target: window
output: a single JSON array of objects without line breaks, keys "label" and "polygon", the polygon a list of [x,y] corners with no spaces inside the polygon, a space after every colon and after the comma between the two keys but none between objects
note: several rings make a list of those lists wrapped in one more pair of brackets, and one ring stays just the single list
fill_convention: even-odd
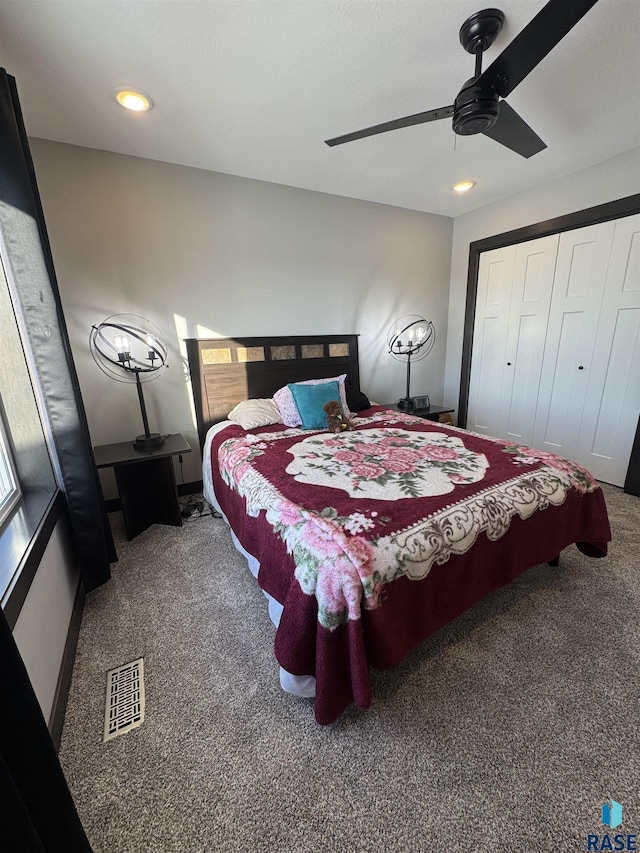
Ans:
[{"label": "window", "polygon": [[54,530],[68,521],[76,547],[74,560],[87,592],[110,578],[109,563],[117,558],[96,473],[78,380],[72,359],[48,238],[14,78],[0,68],[0,294],[0,396],[4,410],[4,424],[21,496],[0,530],[0,604],[10,625],[15,624]]},{"label": "window", "polygon": [[0,416],[0,528],[7,517],[19,499],[21,494],[17,479],[14,462],[10,451],[9,444],[5,429],[1,415]]},{"label": "window", "polygon": [[0,232],[0,603],[6,612],[7,603],[22,575],[25,555],[34,541],[34,537],[48,515],[58,491],[57,484],[43,424],[46,420],[41,414],[38,385],[32,377],[30,349],[23,330],[22,315],[12,287],[11,270],[7,263],[3,240]]}]

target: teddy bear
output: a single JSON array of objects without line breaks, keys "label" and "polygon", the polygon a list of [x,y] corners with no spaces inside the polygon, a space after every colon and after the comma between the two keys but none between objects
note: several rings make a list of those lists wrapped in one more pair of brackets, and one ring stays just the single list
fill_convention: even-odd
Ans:
[{"label": "teddy bear", "polygon": [[323,405],[323,409],[327,414],[327,419],[329,430],[334,433],[340,433],[344,431],[350,431],[354,429],[353,420],[345,418],[340,402],[336,400],[332,400]]}]

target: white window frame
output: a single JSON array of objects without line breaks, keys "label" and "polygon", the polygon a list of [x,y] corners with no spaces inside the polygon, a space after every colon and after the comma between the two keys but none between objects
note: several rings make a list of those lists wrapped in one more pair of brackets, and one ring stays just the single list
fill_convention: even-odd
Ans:
[{"label": "white window frame", "polygon": [[2,418],[0,416],[0,528],[22,496],[19,482],[6,431]]}]

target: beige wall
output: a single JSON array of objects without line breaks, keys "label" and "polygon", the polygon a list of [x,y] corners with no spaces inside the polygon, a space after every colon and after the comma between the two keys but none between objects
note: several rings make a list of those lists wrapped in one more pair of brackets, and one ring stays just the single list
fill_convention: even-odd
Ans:
[{"label": "beige wall", "polygon": [[635,149],[592,167],[521,193],[503,201],[479,209],[455,219],[453,237],[444,398],[446,403],[458,406],[469,250],[469,244],[475,241],[638,193],[640,193],[640,149]]},{"label": "beige wall", "polygon": [[[420,313],[434,320],[438,336],[435,350],[412,370],[412,391],[429,393],[434,402],[441,402],[444,381],[452,228],[449,218],[32,138],[31,147],[72,347],[94,444],[128,440],[143,430],[135,389],[105,377],[94,364],[88,350],[89,327],[113,313],[135,313],[150,318],[167,334],[171,369],[144,389],[152,431],[183,433],[197,451],[197,439],[180,345],[182,337],[356,332],[360,335],[361,384],[373,400],[390,401],[404,394],[405,368],[385,353],[386,333],[393,320],[406,313]],[[198,452],[183,457],[185,482],[201,478]],[[107,497],[113,486],[107,481]]]},{"label": "beige wall", "polygon": [[79,580],[67,522],[64,515],[56,524],[45,550],[32,583],[13,630],[14,637],[45,719],[50,722],[62,661]]},{"label": "beige wall", "polygon": [[[640,151],[634,151],[454,219],[79,147],[32,139],[31,146],[70,335],[94,444],[128,440],[142,430],[135,389],[106,378],[93,363],[87,347],[90,326],[112,313],[137,313],[150,318],[166,332],[170,348],[170,370],[144,390],[153,431],[184,433],[196,452],[184,458],[184,481],[198,480],[200,462],[191,399],[179,340],[187,336],[358,332],[360,337],[362,387],[374,400],[389,401],[403,394],[404,368],[388,356],[383,345],[391,321],[405,313],[422,313],[434,320],[439,338],[432,354],[413,368],[412,391],[429,393],[433,401],[457,407],[458,400],[469,242],[640,192]],[[110,478],[104,480],[108,498],[116,494]]]}]

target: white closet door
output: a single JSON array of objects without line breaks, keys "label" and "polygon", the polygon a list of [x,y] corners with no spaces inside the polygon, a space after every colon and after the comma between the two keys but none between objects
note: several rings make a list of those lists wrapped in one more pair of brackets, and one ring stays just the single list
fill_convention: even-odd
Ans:
[{"label": "white closet door", "polygon": [[467,421],[467,429],[484,434],[500,435],[499,415],[509,312],[516,246],[509,246],[482,253],[479,266],[478,281]]},{"label": "white closet door", "polygon": [[541,379],[532,445],[574,459],[592,364],[594,348],[615,223],[612,221],[561,233]]},{"label": "white closet door", "polygon": [[518,245],[516,251],[505,354],[504,372],[499,409],[499,430],[496,434],[517,444],[530,445],[532,441],[549,313],[552,294],[559,239],[559,235],[555,234]]},{"label": "white closet door", "polygon": [[597,479],[619,486],[624,484],[640,408],[640,214],[616,220],[605,290],[588,382],[581,429],[575,459],[590,470]]}]

